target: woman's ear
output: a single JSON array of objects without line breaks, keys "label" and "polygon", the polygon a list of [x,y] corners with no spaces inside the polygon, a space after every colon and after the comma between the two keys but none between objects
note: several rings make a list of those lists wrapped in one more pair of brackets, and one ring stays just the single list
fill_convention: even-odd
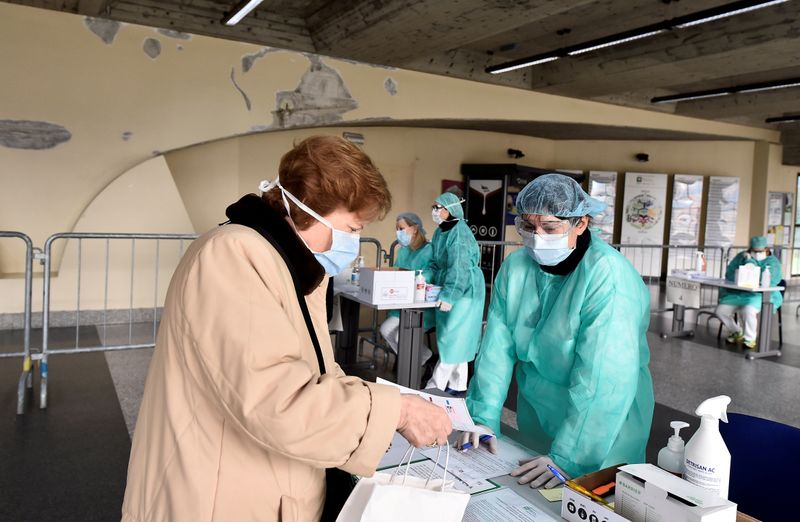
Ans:
[{"label": "woman's ear", "polygon": [[589,217],[587,216],[583,216],[580,220],[577,226],[578,234],[580,235],[588,229]]}]

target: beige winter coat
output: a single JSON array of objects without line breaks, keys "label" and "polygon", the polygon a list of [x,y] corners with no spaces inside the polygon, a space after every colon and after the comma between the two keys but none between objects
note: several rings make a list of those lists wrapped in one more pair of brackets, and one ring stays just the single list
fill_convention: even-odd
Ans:
[{"label": "beige winter coat", "polygon": [[325,497],[325,467],[336,467],[360,475],[371,475],[388,446],[399,418],[400,400],[397,390],[346,376],[335,363],[327,327],[325,301],[326,279],[306,299],[329,373],[320,377],[316,356],[299,307],[289,271],[276,249],[254,230],[240,225],[223,225],[192,243],[172,278],[133,440],[122,521],[226,521],[318,521]]}]

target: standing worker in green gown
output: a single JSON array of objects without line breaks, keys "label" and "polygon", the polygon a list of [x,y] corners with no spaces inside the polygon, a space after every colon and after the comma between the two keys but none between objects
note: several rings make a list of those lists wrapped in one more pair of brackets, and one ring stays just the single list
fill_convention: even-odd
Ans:
[{"label": "standing worker in green gown", "polygon": [[[730,333],[726,340],[729,343],[743,343],[748,349],[755,349],[757,345],[757,316],[760,311],[762,302],[762,294],[760,293],[720,288],[719,295],[719,302],[715,312]],[[782,269],[780,261],[769,250],[766,236],[756,236],[751,238],[749,250],[738,253],[728,265],[725,277],[728,282],[735,282],[736,271],[741,265],[750,264],[758,266],[763,274],[765,269],[770,268],[770,286],[778,286],[782,278]],[[782,304],[783,298],[780,292],[775,291],[770,294],[770,300],[774,307],[773,311],[777,311]],[[744,324],[744,330],[732,316],[738,312]]]},{"label": "standing worker in green gown", "polygon": [[[421,219],[417,214],[410,212],[405,212],[398,215],[396,219],[396,237],[400,247],[392,266],[416,272],[420,270],[426,271],[429,266],[433,249],[426,237],[426,233]],[[398,352],[399,330],[399,310],[390,310],[387,319],[380,325],[380,332],[396,356]],[[432,310],[426,310],[423,315],[423,326],[426,331],[434,326],[434,314]],[[428,347],[423,345],[421,359],[422,365],[429,359],[432,353]]]},{"label": "standing worker in green gown", "polygon": [[[534,487],[553,487],[559,483],[546,466],[555,466],[571,478],[622,462],[643,463],[655,405],[646,335],[649,322],[650,295],[637,271],[623,255],[589,232],[589,216],[600,213],[606,205],[590,197],[572,178],[558,174],[547,174],[532,181],[518,194],[516,227],[526,247],[507,256],[494,283],[486,333],[477,359],[475,373],[467,395],[467,403],[474,420],[499,434],[501,413],[514,370],[518,384],[517,419],[521,434],[546,443],[547,453],[524,463],[511,474]],[[455,445],[479,444],[478,434],[462,433]],[[493,437],[486,442],[492,452],[496,446]]]},{"label": "standing worker in green gown", "polygon": [[440,305],[436,312],[436,338],[440,358],[426,387],[433,387],[456,394],[467,390],[468,363],[474,359],[480,340],[485,298],[485,281],[480,265],[480,250],[473,234],[465,222],[461,199],[448,191],[437,197],[432,208],[432,219],[438,226],[432,238],[433,252],[429,271],[425,274],[429,282],[442,287],[439,297]]}]

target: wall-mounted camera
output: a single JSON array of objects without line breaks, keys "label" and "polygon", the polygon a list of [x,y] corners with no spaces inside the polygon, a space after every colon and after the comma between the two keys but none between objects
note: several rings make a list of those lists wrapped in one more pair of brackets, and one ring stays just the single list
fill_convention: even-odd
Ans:
[{"label": "wall-mounted camera", "polygon": [[507,151],[508,156],[515,159],[519,159],[525,156],[525,155],[522,151],[517,149],[509,148]]},{"label": "wall-mounted camera", "polygon": [[649,160],[649,155],[645,153],[638,153],[635,155],[635,159],[639,162],[648,162]]}]

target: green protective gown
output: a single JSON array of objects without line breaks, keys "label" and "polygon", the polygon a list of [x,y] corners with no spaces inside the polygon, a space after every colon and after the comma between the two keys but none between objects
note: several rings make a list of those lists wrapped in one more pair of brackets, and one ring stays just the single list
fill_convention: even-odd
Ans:
[{"label": "green protective gown", "polygon": [[[760,267],[762,271],[768,266],[770,270],[770,282],[771,286],[777,286],[782,279],[782,269],[780,261],[775,257],[771,255],[762,261],[757,261],[751,256],[747,258],[747,252],[740,252],[728,265],[725,278],[730,282],[735,282],[736,269],[745,264],[753,264]],[[752,306],[759,310],[761,309],[762,301],[762,293],[733,290],[724,288],[720,288],[719,295],[719,303],[734,306]],[[783,302],[783,298],[780,292],[771,292],[770,300],[774,307],[773,312],[777,311]]]},{"label": "green protective gown", "polygon": [[449,312],[435,311],[435,317],[437,344],[441,361],[448,364],[454,364],[472,361],[475,357],[481,336],[485,296],[485,280],[480,265],[480,249],[471,231],[462,219],[453,228],[447,231],[437,228],[432,239],[432,257],[426,277],[429,282],[442,287],[439,299],[451,304],[452,308]]},{"label": "green protective gown", "polygon": [[[398,251],[394,265],[396,267],[415,271],[420,270],[424,271],[428,269],[432,255],[433,249],[430,243],[427,243],[417,250],[413,250],[409,247],[401,247]],[[435,318],[433,310],[426,310],[423,315],[423,325],[425,330],[432,328],[435,324]],[[399,310],[391,310],[387,315],[399,318]]]},{"label": "green protective gown", "polygon": [[549,455],[557,465],[573,477],[619,463],[643,463],[651,426],[654,404],[653,384],[648,367],[650,355],[646,337],[649,320],[649,294],[639,275],[627,259],[594,235],[584,257],[572,273],[563,276],[548,274],[523,249],[511,254],[502,265],[494,286],[487,327],[467,396],[468,407],[475,420],[500,433],[500,418],[515,366],[518,386],[517,416],[520,432],[550,443]]}]

